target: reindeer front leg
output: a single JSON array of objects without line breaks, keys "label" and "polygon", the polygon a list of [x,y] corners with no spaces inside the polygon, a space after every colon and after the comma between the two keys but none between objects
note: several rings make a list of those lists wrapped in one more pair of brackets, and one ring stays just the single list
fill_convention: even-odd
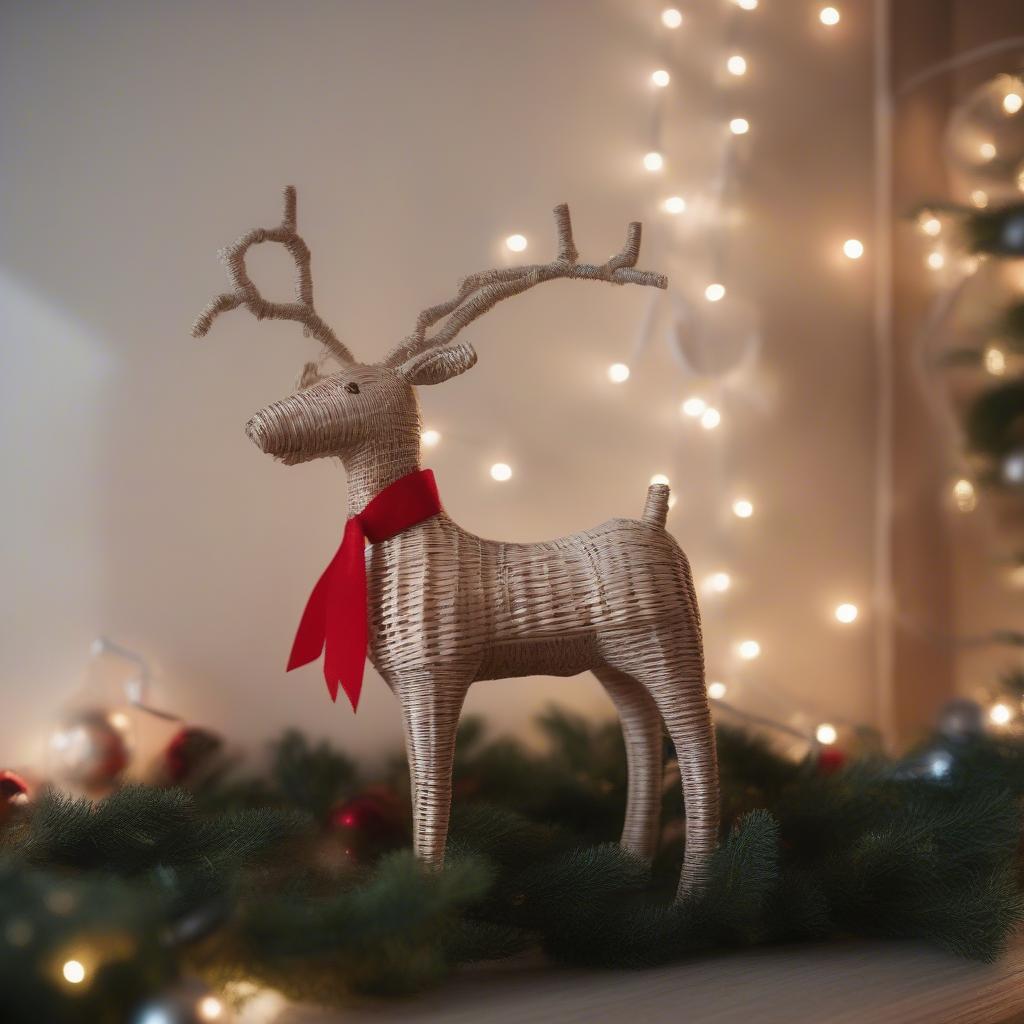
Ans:
[{"label": "reindeer front leg", "polygon": [[402,707],[413,809],[413,841],[415,856],[431,868],[440,869],[443,865],[451,810],[453,761],[457,727],[468,684],[465,680],[446,679],[430,671],[404,676],[392,684]]}]

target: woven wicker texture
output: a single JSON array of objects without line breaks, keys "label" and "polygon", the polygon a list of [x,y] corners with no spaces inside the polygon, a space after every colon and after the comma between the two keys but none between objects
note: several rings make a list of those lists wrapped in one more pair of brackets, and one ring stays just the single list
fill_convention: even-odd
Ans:
[{"label": "woven wicker texture", "polygon": [[[615,519],[589,530],[546,543],[516,544],[481,539],[460,528],[444,512],[367,549],[370,660],[400,700],[413,792],[415,853],[431,867],[443,863],[450,814],[455,733],[468,686],[480,680],[538,675],[566,676],[592,670],[610,694],[621,719],[628,754],[629,786],[622,845],[649,859],[657,843],[662,782],[662,723],[677,750],[687,821],[685,857],[678,890],[680,896],[696,888],[719,831],[718,782],[713,730],[705,687],[700,617],[688,560],[665,527],[669,491],[666,485],[651,485],[640,520]],[[195,322],[193,334],[205,335],[218,313],[245,305],[257,318],[297,319],[343,366],[327,376],[308,363],[294,394],[259,411],[246,426],[247,434],[261,449],[289,465],[329,456],[341,457],[348,475],[348,515],[358,514],[381,489],[419,468],[421,419],[414,386],[440,383],[472,367],[477,357],[471,345],[455,340],[459,331],[498,302],[557,277],[666,287],[665,277],[635,268],[640,246],[640,224],[631,224],[623,250],[602,265],[578,263],[567,206],[555,208],[559,255],[551,263],[487,271],[464,278],[454,298],[420,313],[414,330],[379,364],[358,364],[313,309],[308,249],[296,232],[294,188],[285,191],[285,217],[280,228],[251,231],[222,253],[234,290],[215,299]],[[283,242],[297,263],[296,303],[274,305],[263,300],[246,273],[244,259],[250,245],[264,241]]]}]

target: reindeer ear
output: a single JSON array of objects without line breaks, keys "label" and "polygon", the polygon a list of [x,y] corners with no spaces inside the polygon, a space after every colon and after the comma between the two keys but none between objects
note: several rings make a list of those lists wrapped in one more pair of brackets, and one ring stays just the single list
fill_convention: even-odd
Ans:
[{"label": "reindeer ear", "polygon": [[400,372],[411,385],[418,386],[436,384],[446,381],[470,369],[477,362],[477,353],[469,342],[461,342],[449,347],[431,349],[411,358],[401,365]]},{"label": "reindeer ear", "polygon": [[307,362],[304,366],[301,374],[296,382],[296,390],[303,390],[322,379],[318,363]]}]

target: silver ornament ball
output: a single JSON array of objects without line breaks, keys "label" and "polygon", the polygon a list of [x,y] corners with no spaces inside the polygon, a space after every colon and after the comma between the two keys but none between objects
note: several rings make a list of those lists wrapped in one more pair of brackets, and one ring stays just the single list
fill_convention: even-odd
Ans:
[{"label": "silver ornament ball", "polygon": [[71,713],[62,720],[50,736],[49,750],[52,773],[59,781],[91,791],[99,791],[113,786],[127,767],[130,756],[130,745],[127,733],[112,720],[110,713],[100,710],[92,709]]}]

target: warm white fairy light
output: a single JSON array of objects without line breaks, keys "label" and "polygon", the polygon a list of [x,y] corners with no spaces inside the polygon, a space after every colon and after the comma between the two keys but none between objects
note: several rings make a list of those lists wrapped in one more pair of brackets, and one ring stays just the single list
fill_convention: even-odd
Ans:
[{"label": "warm white fairy light", "polygon": [[991,722],[998,726],[1003,726],[1009,723],[1012,717],[1012,709],[1007,705],[1000,702],[992,706],[989,711],[989,717]]},{"label": "warm white fairy light", "polygon": [[987,141],[980,144],[978,148],[978,152],[981,159],[987,162],[995,158],[997,154],[996,146],[991,141]]},{"label": "warm white fairy light", "polygon": [[838,735],[835,727],[829,723],[822,723],[817,727],[815,735],[818,743],[824,745],[831,745],[835,743]]},{"label": "warm white fairy light", "polygon": [[852,623],[857,619],[859,612],[858,607],[852,603],[846,602],[837,606],[834,611],[834,616],[839,623],[846,624]]},{"label": "warm white fairy light", "polygon": [[1024,98],[1019,91],[1010,91],[1004,97],[1002,101],[1002,105],[1004,112],[1008,115],[1013,115],[1019,112],[1024,106]]},{"label": "warm white fairy light", "polygon": [[716,700],[720,700],[724,698],[727,692],[727,687],[722,681],[712,681],[708,683],[707,690],[709,698]]},{"label": "warm white fairy light", "polygon": [[700,418],[700,424],[702,428],[709,431],[717,428],[721,422],[721,415],[719,411],[713,407],[709,407],[703,413]]},{"label": "warm white fairy light", "polygon": [[624,383],[630,376],[630,370],[629,366],[623,363],[614,363],[609,366],[607,373],[609,380],[615,383]]},{"label": "warm white fairy light", "polygon": [[758,6],[759,0],[735,0],[736,3],[741,9],[749,11],[755,10]]},{"label": "warm white fairy light", "polygon": [[717,302],[724,298],[726,291],[725,286],[720,283],[712,283],[706,286],[704,293],[706,300],[710,302]]},{"label": "warm white fairy light", "polygon": [[208,995],[200,999],[196,1008],[199,1019],[203,1021],[214,1021],[218,1020],[222,1017],[224,1008],[223,1003],[216,996]]},{"label": "warm white fairy light", "polygon": [[670,481],[667,475],[658,473],[652,476],[649,481],[651,485],[668,485]]},{"label": "warm white fairy light", "polygon": [[840,20],[840,13],[838,9],[831,6],[826,6],[819,11],[819,19],[823,25],[830,26],[836,25]]},{"label": "warm white fairy light", "polygon": [[526,237],[521,234],[512,234],[505,239],[505,246],[509,251],[518,253],[524,251],[527,247],[528,243]]},{"label": "warm white fairy light", "polygon": [[927,267],[934,271],[941,270],[945,265],[945,255],[936,249],[928,254],[925,261]]},{"label": "warm white fairy light", "polygon": [[65,980],[69,983],[75,985],[82,983],[86,976],[86,971],[84,965],[79,961],[75,959],[70,959],[63,964],[62,973]]},{"label": "warm white fairy light", "polygon": [[126,730],[130,725],[130,720],[127,714],[123,712],[113,712],[108,717],[109,723],[116,728],[122,730]]},{"label": "warm white fairy light", "polygon": [[650,151],[643,158],[643,165],[646,170],[650,172],[655,172],[662,169],[664,162],[662,154],[655,151]]},{"label": "warm white fairy light", "polygon": [[441,441],[441,433],[435,429],[427,428],[422,431],[421,436],[421,444],[425,447],[435,447]]},{"label": "warm white fairy light", "polygon": [[1006,370],[1006,357],[1004,352],[999,348],[995,346],[988,346],[985,351],[983,357],[984,366],[986,371],[993,376],[1001,376],[1005,374]]},{"label": "warm white fairy light", "polygon": [[667,70],[661,69],[656,69],[651,75],[651,81],[654,86],[660,88],[666,87],[670,84],[671,78],[670,74]]},{"label": "warm white fairy light", "polygon": [[736,499],[732,505],[732,510],[735,516],[742,519],[746,519],[752,516],[754,511],[754,507],[751,501],[747,499]]},{"label": "warm white fairy light", "polygon": [[863,244],[859,239],[852,238],[846,240],[843,244],[842,249],[844,254],[848,259],[853,260],[859,259],[863,256],[865,249]]},{"label": "warm white fairy light", "polygon": [[680,196],[671,196],[664,201],[663,206],[666,211],[671,214],[680,214],[685,212],[687,204],[684,198]]},{"label": "warm white fairy light", "polygon": [[680,407],[681,412],[685,416],[692,418],[700,417],[708,407],[704,399],[697,396],[691,396],[684,400]]},{"label": "warm white fairy light", "polygon": [[726,67],[729,73],[734,76],[743,76],[747,70],[747,61],[742,55],[732,55],[727,60]]},{"label": "warm white fairy light", "polygon": [[748,133],[750,129],[750,125],[748,120],[741,117],[730,119],[729,126],[730,132],[735,135],[743,135]]},{"label": "warm white fairy light", "polygon": [[737,652],[742,659],[747,660],[752,660],[758,658],[761,652],[761,647],[757,640],[748,639],[740,642],[737,646]]},{"label": "warm white fairy light", "polygon": [[941,232],[942,224],[940,220],[931,213],[923,213],[918,220],[918,225],[922,233],[931,237],[938,236]]},{"label": "warm white fairy light", "polygon": [[499,462],[492,465],[490,469],[490,475],[495,481],[502,482],[508,481],[512,475],[512,468],[507,464]]},{"label": "warm white fairy light", "polygon": [[683,21],[683,15],[677,8],[667,8],[661,12],[661,20],[663,25],[668,28],[673,29],[680,27]]},{"label": "warm white fairy light", "polygon": [[978,189],[972,191],[970,194],[970,202],[977,208],[983,208],[987,207],[989,200],[987,193],[983,190]]},{"label": "warm white fairy light", "polygon": [[708,576],[704,583],[704,587],[707,591],[715,593],[723,593],[729,590],[731,586],[731,578],[728,572],[718,571]]},{"label": "warm white fairy light", "polygon": [[864,254],[864,243],[857,239],[848,239],[843,244],[843,255],[848,259],[860,259]]},{"label": "warm white fairy light", "polygon": [[958,511],[966,513],[974,510],[977,505],[977,496],[975,488],[972,482],[964,477],[954,483],[952,491],[954,503]]}]

